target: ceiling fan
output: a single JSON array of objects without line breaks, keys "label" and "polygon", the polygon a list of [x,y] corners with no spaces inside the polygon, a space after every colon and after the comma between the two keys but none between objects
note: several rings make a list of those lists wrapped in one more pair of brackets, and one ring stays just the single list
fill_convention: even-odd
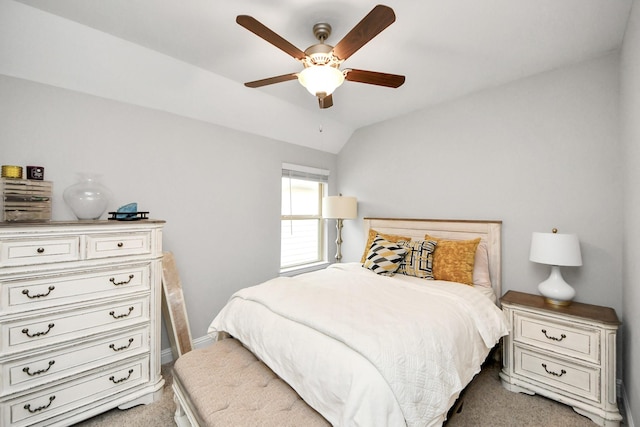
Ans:
[{"label": "ceiling fan", "polygon": [[313,31],[319,42],[302,51],[249,15],[240,15],[235,19],[238,24],[257,35],[302,63],[304,68],[301,72],[282,75],[244,83],[248,87],[255,88],[296,79],[313,95],[317,97],[320,108],[328,108],[333,105],[332,92],[346,80],[350,81],[394,88],[401,86],[405,80],[405,76],[355,69],[340,70],[340,66],[343,62],[395,21],[395,14],[389,6],[377,5],[340,41],[334,47],[324,43],[331,33],[331,26],[325,23],[314,24]]}]

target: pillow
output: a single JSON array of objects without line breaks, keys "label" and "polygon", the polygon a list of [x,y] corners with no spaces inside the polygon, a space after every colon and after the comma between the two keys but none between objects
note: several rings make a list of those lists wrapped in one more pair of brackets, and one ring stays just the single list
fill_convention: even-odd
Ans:
[{"label": "pillow", "polygon": [[491,288],[491,280],[489,271],[488,258],[488,253],[487,246],[486,242],[480,242],[478,246],[476,251],[474,263],[473,278],[473,282],[474,286],[478,286],[482,287]]},{"label": "pillow", "polygon": [[411,237],[400,236],[387,234],[378,233],[375,229],[370,229],[369,231],[367,240],[363,254],[361,258],[361,263],[364,263],[367,255],[372,244],[374,239],[379,236],[386,240],[390,242],[409,241],[411,240]]},{"label": "pillow", "polygon": [[408,250],[397,243],[388,241],[380,236],[375,237],[367,254],[363,267],[367,268],[378,274],[387,275],[393,275],[399,267],[403,260]]},{"label": "pillow", "polygon": [[479,238],[471,240],[449,240],[433,237],[426,234],[424,240],[432,240],[437,242],[436,250],[434,251],[433,274],[436,280],[443,280],[457,282],[469,285],[473,285],[473,275],[476,251],[481,239]]},{"label": "pillow", "polygon": [[435,280],[432,272],[433,262],[433,253],[436,247],[436,242],[431,240],[421,240],[419,241],[402,241],[398,242],[401,246],[405,247],[408,251],[400,265],[397,273],[422,278],[429,280]]}]

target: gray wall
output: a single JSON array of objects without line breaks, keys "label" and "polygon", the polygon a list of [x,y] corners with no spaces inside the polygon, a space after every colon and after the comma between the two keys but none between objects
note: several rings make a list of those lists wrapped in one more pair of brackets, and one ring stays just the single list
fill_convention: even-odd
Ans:
[{"label": "gray wall", "polygon": [[[360,216],[382,216],[420,218],[498,219],[503,221],[503,289],[537,293],[537,284],[548,276],[551,267],[528,261],[531,232],[550,231],[554,226],[562,232],[577,233],[581,243],[583,267],[562,268],[564,278],[575,286],[577,301],[613,307],[621,317],[623,309],[622,261],[623,204],[619,112],[619,59],[616,53],[605,57],[574,65],[471,95],[458,100],[359,130],[338,155],[341,193],[358,196]],[[345,260],[357,260],[363,251],[361,221],[346,221],[343,235]],[[637,306],[640,302],[637,293],[629,304]]]},{"label": "gray wall", "polygon": [[[335,170],[335,155],[267,139],[166,113],[0,75],[0,164],[40,165],[45,167],[45,179],[54,181],[53,220],[75,219],[61,198],[63,190],[74,182],[76,172],[90,171],[103,174],[103,183],[115,193],[109,211],[129,202],[138,202],[140,210],[150,211],[150,217],[167,221],[164,236],[164,249],[174,253],[182,281],[193,338],[204,337],[209,323],[234,291],[276,276],[279,272],[281,163],[287,162]],[[164,336],[163,348],[170,346]]]},{"label": "gray wall", "polygon": [[638,191],[640,180],[640,93],[640,1],[634,0],[622,51],[621,65],[622,135],[625,172],[625,188],[623,197],[625,202],[625,220],[623,282],[623,318],[625,335],[624,358],[627,362],[625,366],[624,379],[627,400],[631,405],[632,418],[636,424],[640,422],[640,368],[637,363],[640,358],[640,292],[638,281],[640,275],[640,213],[640,195]]},{"label": "gray wall", "polygon": [[[359,215],[428,218],[503,219],[503,288],[535,293],[537,284],[549,275],[549,267],[528,261],[530,240],[532,231],[550,231],[554,226],[562,232],[578,233],[583,254],[583,267],[563,268],[563,275],[577,290],[577,301],[613,306],[620,314],[622,307],[621,264],[622,202],[618,114],[618,55],[610,56],[565,68],[472,95],[456,101],[359,130],[339,154],[340,192],[358,197],[360,205]],[[354,261],[361,253],[361,223],[352,221],[345,224],[345,257]]]}]

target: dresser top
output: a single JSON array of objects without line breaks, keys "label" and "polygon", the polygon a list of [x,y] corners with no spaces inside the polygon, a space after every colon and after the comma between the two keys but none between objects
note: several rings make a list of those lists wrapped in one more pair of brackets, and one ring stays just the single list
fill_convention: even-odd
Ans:
[{"label": "dresser top", "polygon": [[131,221],[107,220],[80,220],[58,221],[51,221],[33,222],[29,221],[21,222],[0,222],[0,229],[20,228],[29,227],[45,227],[94,226],[98,225],[102,226],[115,225],[122,225],[127,224],[131,225],[142,224],[165,224],[164,220],[143,219],[139,220]]},{"label": "dresser top", "polygon": [[579,318],[597,321],[608,324],[617,325],[621,324],[614,309],[612,308],[582,303],[577,302],[573,302],[568,306],[556,306],[546,303],[544,297],[536,295],[510,290],[501,299],[501,303],[511,305],[518,306],[551,312]]}]

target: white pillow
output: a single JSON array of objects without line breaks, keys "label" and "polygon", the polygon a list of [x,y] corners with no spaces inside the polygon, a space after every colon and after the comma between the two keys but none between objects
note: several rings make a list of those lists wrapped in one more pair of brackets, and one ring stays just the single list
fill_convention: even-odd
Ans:
[{"label": "white pillow", "polygon": [[486,287],[491,288],[491,280],[489,270],[488,255],[487,246],[486,242],[481,241],[478,246],[476,250],[474,262],[473,277],[473,282],[474,286]]}]

